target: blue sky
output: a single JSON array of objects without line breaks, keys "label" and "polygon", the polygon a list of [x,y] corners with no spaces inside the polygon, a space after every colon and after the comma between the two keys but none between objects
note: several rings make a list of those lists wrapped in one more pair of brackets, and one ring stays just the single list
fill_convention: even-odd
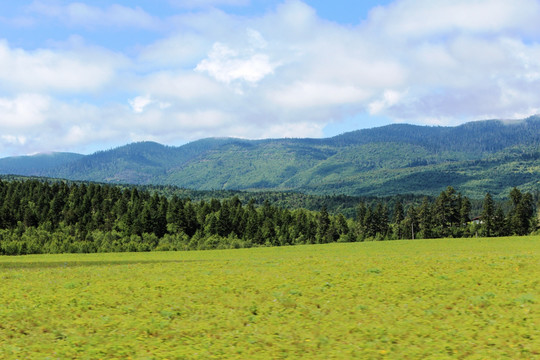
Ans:
[{"label": "blue sky", "polygon": [[54,151],[92,152],[136,141],[151,140],[170,145],[178,145],[204,137],[227,136],[247,138],[332,136],[346,131],[403,122],[431,125],[455,125],[468,121],[496,118],[519,119],[540,112],[540,0],[388,0],[384,1],[318,0],[232,0],[94,1],[35,0],[31,1],[5,1],[0,4],[0,157]]}]

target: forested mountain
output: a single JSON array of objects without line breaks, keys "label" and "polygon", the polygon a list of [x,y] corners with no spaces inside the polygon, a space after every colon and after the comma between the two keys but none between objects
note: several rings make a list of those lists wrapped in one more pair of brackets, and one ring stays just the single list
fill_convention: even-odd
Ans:
[{"label": "forested mountain", "polygon": [[78,158],[66,159],[62,164],[34,167],[21,164],[17,168],[4,166],[13,159],[0,159],[0,173],[10,173],[116,183],[176,185],[181,187],[204,190],[291,190],[314,194],[342,194],[360,196],[387,196],[397,194],[416,194],[437,195],[450,184],[465,195],[481,199],[488,191],[496,197],[504,197],[515,186],[526,191],[536,191],[540,186],[540,117],[535,116],[524,120],[506,122],[495,120],[474,122],[455,127],[434,127],[397,124],[371,129],[355,131],[327,139],[285,139],[245,140],[229,138],[213,138],[196,141],[179,147],[170,147],[151,142],[136,143]]},{"label": "forested mountain", "polygon": [[64,165],[64,164],[73,162],[84,157],[84,155],[72,153],[64,153],[56,152],[58,153],[43,154],[39,154],[31,156],[21,156],[5,158],[0,159],[0,165],[1,173],[7,174],[28,175],[35,175],[36,173],[48,171],[52,168]]},{"label": "forested mountain", "polygon": [[471,122],[455,127],[439,127],[417,126],[405,124],[396,124],[372,129],[353,131],[333,138],[335,143],[348,144],[356,143],[363,144],[378,142],[388,142],[405,143],[421,146],[431,152],[466,152],[472,157],[476,154],[497,152],[513,146],[539,145],[540,139],[540,116],[534,116],[523,120],[511,121],[492,120]]}]

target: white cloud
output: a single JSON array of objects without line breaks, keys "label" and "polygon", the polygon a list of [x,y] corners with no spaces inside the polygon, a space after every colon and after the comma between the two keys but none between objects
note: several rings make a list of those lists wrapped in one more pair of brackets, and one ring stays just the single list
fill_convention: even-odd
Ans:
[{"label": "white cloud", "polygon": [[37,127],[44,123],[45,119],[43,113],[49,109],[50,105],[50,99],[45,96],[37,94],[21,94],[14,98],[0,98],[0,132],[8,132],[12,130],[26,129],[30,127]]},{"label": "white cloud", "polygon": [[381,32],[398,40],[407,41],[435,37],[442,34],[461,33],[482,33],[499,34],[517,31],[519,33],[534,33],[538,34],[539,30],[537,24],[540,13],[540,3],[535,0],[515,0],[511,1],[503,0],[441,0],[437,1],[423,0],[398,0],[385,7],[377,7],[371,12],[368,24],[374,32]]},{"label": "white cloud", "polygon": [[277,19],[280,23],[281,29],[285,28],[292,32],[288,35],[296,35],[309,36],[309,30],[310,30],[321,22],[317,17],[316,12],[314,9],[302,2],[297,0],[288,0],[278,6],[276,11]]},{"label": "white cloud", "polygon": [[263,49],[267,47],[268,45],[267,41],[264,38],[261,34],[261,33],[253,29],[247,29],[247,34],[249,41],[250,45],[255,49]]},{"label": "white cloud", "polygon": [[369,113],[373,115],[379,114],[385,109],[394,105],[398,104],[401,99],[403,98],[403,94],[392,90],[388,90],[383,93],[381,99],[372,102],[368,105]]},{"label": "white cloud", "polygon": [[129,141],[148,139],[173,144],[208,136],[237,136],[249,138],[321,136],[327,123],[368,113],[396,121],[444,125],[485,118],[521,118],[540,110],[540,29],[536,23],[540,15],[540,3],[536,0],[440,0],[397,0],[387,6],[376,8],[358,27],[345,26],[319,18],[315,10],[299,0],[286,0],[263,15],[251,16],[231,15],[215,7],[222,5],[247,5],[243,0],[210,0],[205,2],[177,1],[178,8],[199,8],[158,19],[141,8],[116,6],[100,7],[74,3],[65,5],[49,2],[36,2],[33,7],[34,14],[43,14],[71,26],[77,21],[86,28],[115,26],[150,30],[159,39],[121,54],[86,44],[79,36],[72,37],[65,43],[51,42],[34,51],[10,47],[7,41],[0,40],[0,107],[2,143],[20,152],[71,149],[78,144],[89,149],[94,142],[118,145]]},{"label": "white cloud", "polygon": [[422,0],[401,0],[372,11],[369,19],[360,26],[360,36],[370,36],[372,44],[379,43],[378,48],[392,53],[392,58],[404,68],[406,76],[403,83],[392,87],[392,91],[407,94],[390,103],[381,92],[371,104],[371,111],[400,121],[447,124],[484,118],[502,118],[513,117],[517,114],[533,114],[538,107],[537,100],[530,95],[540,91],[540,84],[534,80],[539,72],[538,42],[540,30],[536,24],[540,13],[540,2],[533,0],[517,0],[512,2],[497,0],[478,0],[474,1],[448,0],[434,2]]},{"label": "white cloud", "polygon": [[227,94],[222,86],[211,79],[201,74],[191,71],[182,71],[178,72],[166,71],[159,71],[141,77],[130,82],[129,87],[139,92],[147,92],[160,98],[165,102],[169,102],[183,106],[208,104],[209,100],[213,98],[213,104],[217,104],[222,101],[226,101]]},{"label": "white cloud", "polygon": [[207,50],[209,46],[212,42],[198,34],[191,32],[181,32],[159,40],[142,48],[138,58],[139,65],[147,67],[153,70],[160,71],[171,68],[181,68],[187,66],[191,67],[195,64],[199,62],[202,57],[206,56]]},{"label": "white cloud", "polygon": [[131,100],[129,100],[129,103],[135,113],[139,113],[143,112],[145,107],[152,103],[152,100],[149,95],[145,95],[147,96],[138,96]]},{"label": "white cloud", "polygon": [[142,96],[138,96],[128,101],[133,111],[134,112],[139,114],[145,111],[146,108],[150,105],[157,104],[158,108],[162,110],[167,108],[171,106],[170,103],[158,101],[154,99],[149,95]]},{"label": "white cloud", "polygon": [[56,51],[48,49],[41,49],[33,51],[28,51],[21,49],[12,49],[6,41],[0,40],[0,80],[4,89],[13,89],[26,92],[47,91],[58,91],[77,92],[94,91],[107,83],[113,76],[119,61],[105,52],[81,49],[77,52],[68,50]]},{"label": "white cloud", "polygon": [[296,109],[302,109],[316,107],[329,107],[357,103],[365,100],[370,96],[367,92],[361,89],[348,84],[332,84],[318,83],[298,82],[286,88],[278,90],[269,94],[269,99],[275,104],[289,108]]},{"label": "white cloud", "polygon": [[259,53],[253,54],[240,54],[236,51],[231,49],[225,45],[220,43],[215,43],[207,59],[202,60],[195,68],[196,71],[205,72],[217,80],[224,83],[229,84],[234,81],[241,80],[254,85],[268,75],[273,73],[278,64],[273,64],[267,55]]},{"label": "white cloud", "polygon": [[279,123],[271,125],[265,132],[260,138],[288,138],[311,137],[319,137],[322,132],[324,125],[321,123],[309,121],[304,121],[290,124],[292,123]]},{"label": "white cloud", "polygon": [[22,136],[11,135],[7,134],[9,135],[1,135],[0,137],[1,141],[10,145],[23,146],[25,145],[27,141],[26,137],[21,135]]},{"label": "white cloud", "polygon": [[85,129],[81,126],[79,125],[75,125],[68,129],[68,130],[65,136],[66,139],[68,144],[70,144],[74,145],[82,143],[85,139],[87,135],[86,134],[87,129]]}]

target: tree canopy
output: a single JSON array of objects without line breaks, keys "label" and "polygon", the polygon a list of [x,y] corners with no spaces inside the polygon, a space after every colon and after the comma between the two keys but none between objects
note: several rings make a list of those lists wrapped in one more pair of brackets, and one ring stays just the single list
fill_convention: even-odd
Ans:
[{"label": "tree canopy", "polygon": [[480,233],[485,236],[524,235],[534,230],[536,226],[534,197],[515,188],[511,191],[506,215],[500,204],[495,205],[489,193],[485,196],[480,224],[470,223],[471,201],[449,187],[434,199],[425,197],[420,205],[409,204],[406,208],[399,199],[391,204],[385,199],[370,202],[358,201],[355,218],[347,218],[341,213],[330,214],[324,204],[317,212],[303,208],[287,209],[272,204],[267,200],[258,206],[253,199],[245,203],[237,196],[221,200],[215,199],[195,201],[174,195],[169,197],[135,187],[123,187],[91,183],[85,184],[58,182],[51,183],[34,180],[18,181],[0,181],[0,254],[173,250],[178,250],[283,245],[357,241],[444,237],[468,237]]}]

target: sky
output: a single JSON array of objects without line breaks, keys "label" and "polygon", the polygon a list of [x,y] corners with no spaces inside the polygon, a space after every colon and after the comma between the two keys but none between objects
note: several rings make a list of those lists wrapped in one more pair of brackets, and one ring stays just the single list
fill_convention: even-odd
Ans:
[{"label": "sky", "polygon": [[540,112],[540,0],[193,0],[126,0],[110,1],[19,0],[0,2],[0,157],[58,151],[76,152],[86,154],[138,141],[152,141],[175,146],[206,137],[236,137],[252,139],[292,137],[329,137],[348,131],[396,123],[453,126],[470,121],[488,119],[520,119]]}]

